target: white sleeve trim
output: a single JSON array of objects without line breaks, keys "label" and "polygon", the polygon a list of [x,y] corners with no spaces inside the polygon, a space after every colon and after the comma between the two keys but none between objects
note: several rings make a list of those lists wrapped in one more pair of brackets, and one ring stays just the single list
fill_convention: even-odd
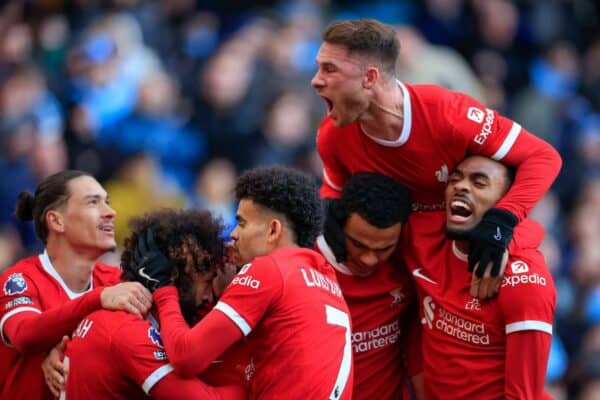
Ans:
[{"label": "white sleeve trim", "polygon": [[510,150],[522,130],[521,126],[518,123],[514,122],[506,138],[500,147],[497,151],[491,158],[497,161],[502,160]]},{"label": "white sleeve trim", "polygon": [[153,386],[164,377],[175,369],[173,367],[171,364],[165,364],[157,369],[148,376],[144,382],[142,386],[143,391],[148,395]]},{"label": "white sleeve trim", "polygon": [[328,175],[325,168],[323,168],[323,177],[327,184],[334,189],[339,192],[343,191],[342,190],[342,187],[339,186],[334,183],[333,182]]},{"label": "white sleeve trim", "polygon": [[253,330],[247,322],[237,311],[227,304],[221,301],[219,301],[214,308],[221,311],[227,316],[235,323],[245,336],[246,336]]},{"label": "white sleeve trim", "polygon": [[552,335],[553,329],[552,324],[546,322],[535,320],[527,320],[523,321],[520,321],[512,323],[506,325],[506,334],[509,334],[520,331],[533,330],[541,331]]},{"label": "white sleeve trim", "polygon": [[5,323],[8,319],[16,314],[23,312],[29,311],[34,312],[40,314],[42,313],[42,311],[36,308],[32,307],[20,307],[15,309],[14,309],[4,315],[4,316],[0,321],[0,335],[2,340],[5,345],[9,347],[13,347],[10,343],[5,337],[4,335],[3,328]]}]

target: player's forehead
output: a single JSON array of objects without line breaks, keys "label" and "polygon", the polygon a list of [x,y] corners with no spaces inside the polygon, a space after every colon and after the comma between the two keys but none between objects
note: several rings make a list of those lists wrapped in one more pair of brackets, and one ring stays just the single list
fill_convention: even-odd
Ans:
[{"label": "player's forehead", "polygon": [[237,215],[238,219],[251,220],[256,219],[261,217],[263,213],[263,208],[257,203],[250,198],[241,198],[238,204]]},{"label": "player's forehead", "polygon": [[359,66],[361,65],[362,59],[360,55],[355,52],[350,54],[346,46],[339,44],[335,44],[324,42],[320,47],[316,59],[317,65],[328,64],[338,65],[349,64]]},{"label": "player's forehead", "polygon": [[490,179],[505,178],[507,168],[502,163],[486,157],[480,156],[470,156],[457,165],[453,173],[459,173],[465,176],[484,176]]},{"label": "player's forehead", "polygon": [[106,191],[100,184],[97,180],[90,176],[81,176],[74,179],[70,180],[67,184],[70,197],[74,199],[81,199],[89,197],[95,197],[106,198],[108,195]]},{"label": "player's forehead", "polygon": [[403,225],[399,222],[387,228],[379,228],[371,224],[358,213],[352,213],[348,218],[344,227],[345,233],[353,239],[368,247],[374,248],[378,248],[393,244],[399,239],[400,232]]}]

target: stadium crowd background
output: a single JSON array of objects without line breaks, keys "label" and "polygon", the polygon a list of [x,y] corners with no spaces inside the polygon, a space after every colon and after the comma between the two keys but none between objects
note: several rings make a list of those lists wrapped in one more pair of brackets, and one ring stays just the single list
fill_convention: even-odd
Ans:
[{"label": "stadium crowd background", "polygon": [[[310,87],[323,26],[336,19],[372,17],[397,26],[402,47],[397,77],[410,83],[437,83],[469,94],[522,124],[527,129],[553,144],[563,156],[563,170],[553,187],[531,215],[548,229],[543,248],[558,289],[555,331],[548,371],[548,386],[557,399],[600,399],[600,5],[592,0],[486,0],[358,1],[311,0],[283,1],[105,0],[3,1],[0,14],[0,271],[22,256],[41,250],[31,227],[18,224],[12,213],[18,192],[25,187],[32,191],[41,179],[64,168],[82,169],[93,173],[105,186],[117,211],[117,242],[126,235],[128,218],[158,207],[208,207],[233,225],[235,208],[231,187],[239,171],[260,164],[287,164],[321,175],[320,162],[315,150],[315,133],[326,108]],[[107,261],[117,263],[115,253]]]}]

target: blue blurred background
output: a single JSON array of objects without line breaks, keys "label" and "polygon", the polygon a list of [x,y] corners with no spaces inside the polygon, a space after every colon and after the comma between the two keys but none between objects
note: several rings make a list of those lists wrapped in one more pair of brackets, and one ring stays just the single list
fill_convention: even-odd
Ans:
[{"label": "blue blurred background", "polygon": [[[260,164],[290,164],[321,177],[321,165],[315,150],[315,132],[326,108],[309,87],[322,29],[336,19],[373,17],[396,26],[402,47],[398,67],[398,78],[409,83],[435,83],[470,94],[556,146],[563,158],[564,167],[555,185],[531,215],[548,229],[543,249],[559,290],[555,332],[546,385],[556,399],[600,399],[600,5],[593,0],[482,0],[362,1],[307,0],[289,1],[99,0],[2,1],[0,13],[0,271],[22,256],[41,250],[30,225],[17,224],[12,213],[17,194],[22,189],[34,190],[39,180],[66,167],[92,172],[105,186],[118,213],[116,232],[119,241],[127,234],[127,218],[158,207],[208,207],[233,225],[235,205],[230,189],[239,171]],[[118,252],[108,256],[106,261],[117,263]]]}]

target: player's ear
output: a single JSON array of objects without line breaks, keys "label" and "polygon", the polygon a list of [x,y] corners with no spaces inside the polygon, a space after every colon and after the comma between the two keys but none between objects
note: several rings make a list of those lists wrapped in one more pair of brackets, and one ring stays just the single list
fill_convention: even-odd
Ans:
[{"label": "player's ear", "polygon": [[267,241],[271,243],[275,243],[278,242],[283,234],[283,226],[282,222],[278,219],[274,218],[270,220],[268,227],[267,237]]},{"label": "player's ear", "polygon": [[53,231],[61,233],[64,232],[65,227],[64,226],[64,222],[62,214],[56,210],[50,210],[46,212],[45,218],[46,224],[48,228],[48,231]]},{"label": "player's ear", "polygon": [[373,87],[377,82],[380,74],[378,68],[374,66],[368,66],[363,77],[363,88],[368,89],[372,89]]}]

